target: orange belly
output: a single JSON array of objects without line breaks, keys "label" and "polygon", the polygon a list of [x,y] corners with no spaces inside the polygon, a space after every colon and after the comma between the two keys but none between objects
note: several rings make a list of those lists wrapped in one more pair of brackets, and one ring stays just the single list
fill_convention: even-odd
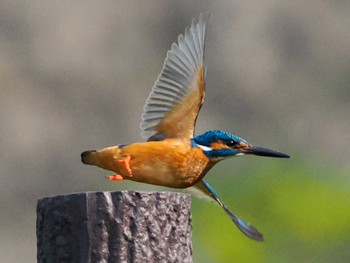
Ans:
[{"label": "orange belly", "polygon": [[[169,139],[162,141],[155,141],[131,144],[121,148],[117,147],[111,147],[100,150],[100,161],[97,165],[102,168],[116,172],[125,178],[135,181],[177,188],[185,188],[193,185],[204,176],[210,165],[209,160],[203,153],[201,149],[191,147],[188,141],[183,141],[175,139]],[[132,173],[131,178],[130,176],[122,163],[117,161],[122,160],[126,155],[131,157],[129,162]]]}]

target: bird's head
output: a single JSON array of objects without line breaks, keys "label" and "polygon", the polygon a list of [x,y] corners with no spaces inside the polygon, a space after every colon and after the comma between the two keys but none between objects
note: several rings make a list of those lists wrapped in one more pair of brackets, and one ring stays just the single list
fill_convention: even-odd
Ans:
[{"label": "bird's head", "polygon": [[209,131],[203,134],[197,136],[192,139],[192,146],[201,148],[207,157],[213,160],[221,160],[228,157],[238,156],[245,155],[254,155],[270,157],[285,158],[289,158],[290,156],[286,154],[266,148],[258,146],[254,146],[249,143],[245,140],[239,137],[229,133],[222,131]]}]

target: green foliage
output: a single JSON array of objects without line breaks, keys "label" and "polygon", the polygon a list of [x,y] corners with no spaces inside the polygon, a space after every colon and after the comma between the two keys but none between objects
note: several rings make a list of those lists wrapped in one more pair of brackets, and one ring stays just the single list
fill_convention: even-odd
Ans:
[{"label": "green foliage", "polygon": [[[232,163],[219,165],[207,178],[220,194],[222,198],[233,211],[256,227],[264,234],[265,241],[261,243],[250,240],[243,235],[239,231],[221,209],[213,203],[205,203],[201,200],[193,200],[193,216],[194,258],[195,262],[295,262],[296,258],[301,262],[349,262],[350,258],[350,201],[349,181],[346,175],[350,171],[341,171],[335,167],[329,167],[324,164],[316,163],[307,165],[301,161],[291,159],[286,162],[263,159],[256,160],[248,159],[250,169],[242,169],[237,176],[231,176],[236,172],[227,170],[232,169]],[[243,161],[242,166],[248,165]]]}]

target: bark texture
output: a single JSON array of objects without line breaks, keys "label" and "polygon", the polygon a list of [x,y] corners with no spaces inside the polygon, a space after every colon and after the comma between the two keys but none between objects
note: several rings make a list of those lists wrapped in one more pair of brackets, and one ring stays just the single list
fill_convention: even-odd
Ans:
[{"label": "bark texture", "polygon": [[168,192],[151,192],[117,191],[115,192],[92,192],[71,194],[44,198],[39,200],[37,206],[37,259],[39,263],[64,262],[120,262],[124,263],[141,262],[175,262],[188,263],[192,262],[190,196],[182,193]]}]

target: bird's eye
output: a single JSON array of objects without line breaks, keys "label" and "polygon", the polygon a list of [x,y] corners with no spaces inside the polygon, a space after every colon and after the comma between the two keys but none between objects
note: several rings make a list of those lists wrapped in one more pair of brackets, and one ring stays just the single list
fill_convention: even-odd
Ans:
[{"label": "bird's eye", "polygon": [[225,142],[226,145],[230,147],[232,147],[236,145],[237,143],[237,142],[233,140],[229,140]]}]

